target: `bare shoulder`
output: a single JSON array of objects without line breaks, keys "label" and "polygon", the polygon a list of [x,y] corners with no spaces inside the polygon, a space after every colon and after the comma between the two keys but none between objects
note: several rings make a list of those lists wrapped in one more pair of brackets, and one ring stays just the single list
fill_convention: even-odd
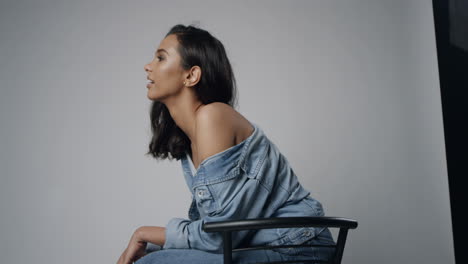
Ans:
[{"label": "bare shoulder", "polygon": [[246,135],[249,136],[253,132],[253,128],[250,122],[243,116],[233,108],[229,105],[224,103],[219,102],[215,102],[210,104],[204,105],[198,112],[197,121],[200,120],[204,123],[217,123],[217,125],[222,127],[227,130],[229,129],[233,133],[243,141],[242,137]]},{"label": "bare shoulder", "polygon": [[213,103],[202,106],[197,112],[196,119],[196,132],[194,145],[198,161],[200,162],[209,157],[215,154],[223,151],[241,142],[250,135],[253,129],[249,121],[229,105],[218,102]]},{"label": "bare shoulder", "polygon": [[[235,111],[232,107],[226,104],[217,102],[216,102],[201,106],[197,113],[196,117],[197,121],[206,122],[213,121],[217,121],[225,123],[223,124],[229,123],[227,119],[231,117],[233,115],[232,111]],[[225,122],[222,121],[224,120]]]}]

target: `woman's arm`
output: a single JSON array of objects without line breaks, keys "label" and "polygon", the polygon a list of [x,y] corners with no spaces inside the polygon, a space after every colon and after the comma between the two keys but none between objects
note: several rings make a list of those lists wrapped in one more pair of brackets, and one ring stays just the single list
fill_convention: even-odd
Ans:
[{"label": "woman's arm", "polygon": [[143,242],[150,242],[150,243],[162,246],[165,242],[165,227],[153,226],[141,226],[135,231],[135,235],[136,235],[138,241]]},{"label": "woman's arm", "polygon": [[156,226],[142,226],[137,229],[133,234],[131,238],[128,246],[121,255],[116,264],[130,264],[147,254],[146,253],[146,247],[148,242],[158,245],[164,245],[165,241],[165,228]]}]

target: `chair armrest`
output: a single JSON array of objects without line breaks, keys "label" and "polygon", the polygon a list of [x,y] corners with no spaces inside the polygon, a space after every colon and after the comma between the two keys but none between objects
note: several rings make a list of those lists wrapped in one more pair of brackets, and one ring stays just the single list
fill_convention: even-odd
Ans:
[{"label": "chair armrest", "polygon": [[203,223],[202,228],[204,232],[218,232],[233,231],[251,229],[287,228],[288,227],[325,227],[355,229],[358,225],[356,220],[338,217],[327,217],[324,216],[320,217],[290,217],[268,218],[262,218],[238,220],[209,222]]},{"label": "chair armrest", "polygon": [[[221,232],[223,236],[223,250],[224,264],[232,264],[232,252],[235,251],[249,250],[294,247],[302,247],[302,245],[265,246],[233,249],[232,246],[232,238],[231,234],[233,231],[253,229],[287,228],[302,227],[327,227],[338,228],[340,229],[336,245],[332,246],[336,249],[332,262],[326,262],[336,264],[341,263],[344,247],[348,231],[348,229],[356,229],[358,224],[356,220],[338,217],[329,217],[322,216],[318,217],[291,217],[263,218],[249,219],[225,221],[205,222],[202,226],[203,231],[208,232]],[[318,263],[318,260],[305,260],[303,262]],[[271,262],[275,264],[280,262]]]}]

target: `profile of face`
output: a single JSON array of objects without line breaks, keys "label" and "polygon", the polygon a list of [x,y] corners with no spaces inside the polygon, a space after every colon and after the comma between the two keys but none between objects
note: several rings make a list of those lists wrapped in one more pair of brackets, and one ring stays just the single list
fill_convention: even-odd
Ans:
[{"label": "profile of face", "polygon": [[184,87],[184,81],[185,81],[189,71],[184,70],[181,65],[181,58],[177,49],[179,44],[176,35],[172,34],[164,38],[161,42],[152,61],[144,66],[144,69],[147,73],[148,82],[147,86],[148,90],[147,97],[151,100],[164,102],[165,99],[180,92]]}]

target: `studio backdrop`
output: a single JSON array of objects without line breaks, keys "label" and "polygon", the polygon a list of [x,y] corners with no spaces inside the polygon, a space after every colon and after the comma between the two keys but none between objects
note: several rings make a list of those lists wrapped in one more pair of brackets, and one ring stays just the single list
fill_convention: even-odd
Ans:
[{"label": "studio backdrop", "polygon": [[145,64],[149,62],[164,35],[175,24],[193,24],[209,31],[223,43],[232,64],[238,87],[239,103],[236,109],[249,120],[259,125],[287,158],[301,182],[323,204],[326,216],[338,216],[356,219],[360,227],[350,230],[342,263],[454,263],[450,210],[432,7],[432,1],[382,0],[314,1],[103,1],[3,0],[0,6],[0,263],[115,263],[126,246],[135,229],[144,225],[165,226],[171,217],[186,218],[191,196],[183,178],[180,162],[175,160],[157,161],[146,154],[151,135],[149,113],[151,101],[147,97]]}]

